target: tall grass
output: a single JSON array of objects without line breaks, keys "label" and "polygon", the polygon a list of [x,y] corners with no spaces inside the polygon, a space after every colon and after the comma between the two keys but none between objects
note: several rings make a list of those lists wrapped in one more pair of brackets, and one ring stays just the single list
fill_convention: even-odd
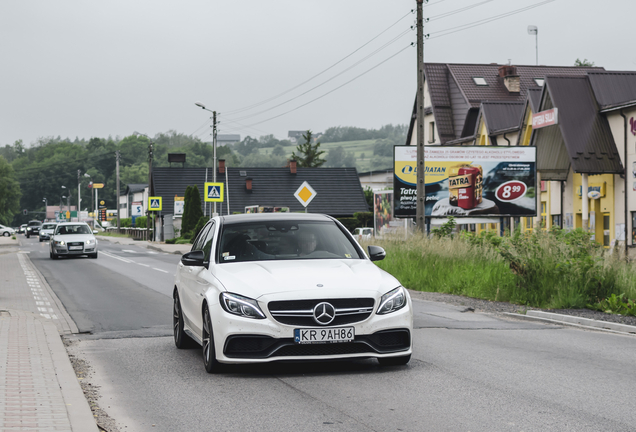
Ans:
[{"label": "tall grass", "polygon": [[405,287],[417,290],[456,294],[485,299],[508,302],[546,308],[583,308],[614,295],[625,294],[625,299],[636,299],[636,268],[619,254],[607,253],[584,232],[580,230],[569,232],[554,230],[550,232],[537,231],[529,234],[518,232],[506,237],[499,237],[489,232],[479,236],[471,235],[453,236],[443,233],[431,238],[416,235],[407,240],[388,239],[373,242],[387,249],[387,259],[378,262],[378,266],[397,277]]}]

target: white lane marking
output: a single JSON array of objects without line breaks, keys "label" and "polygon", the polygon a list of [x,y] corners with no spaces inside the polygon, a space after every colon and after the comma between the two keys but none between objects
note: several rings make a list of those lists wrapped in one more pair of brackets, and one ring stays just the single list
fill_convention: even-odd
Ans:
[{"label": "white lane marking", "polygon": [[151,254],[158,254],[158,252],[155,252],[149,251],[146,253]]},{"label": "white lane marking", "polygon": [[122,252],[133,253],[137,253],[137,251],[131,250],[122,250]]},{"label": "white lane marking", "polygon": [[137,263],[138,265],[150,268],[150,266],[146,264],[141,263]]},{"label": "white lane marking", "polygon": [[166,273],[170,273],[169,272],[162,269],[156,268],[152,268],[155,270]]},{"label": "white lane marking", "polygon": [[128,259],[122,258],[118,256],[107,253],[103,251],[101,251],[101,254],[127,263],[134,263],[134,261]]}]

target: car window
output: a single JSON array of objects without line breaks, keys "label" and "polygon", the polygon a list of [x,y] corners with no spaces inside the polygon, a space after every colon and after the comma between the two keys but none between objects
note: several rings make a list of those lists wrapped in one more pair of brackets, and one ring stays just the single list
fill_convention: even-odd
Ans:
[{"label": "car window", "polygon": [[210,229],[211,224],[207,224],[199,233],[192,246],[191,251],[203,250],[204,240],[207,234]]},{"label": "car window", "polygon": [[44,224],[42,227],[42,229],[55,229],[56,225],[57,224]]},{"label": "car window", "polygon": [[209,224],[210,228],[207,232],[203,240],[203,243],[204,261],[210,262],[211,253],[211,249],[213,241],[215,230],[215,223],[213,222]]},{"label": "car window", "polygon": [[92,233],[90,229],[87,225],[65,225],[57,227],[56,234],[62,235],[85,234],[90,234]]},{"label": "car window", "polygon": [[225,225],[221,234],[218,261],[220,263],[268,260],[312,259],[359,259],[363,258],[356,247],[334,222],[298,221],[279,221],[257,222]]}]

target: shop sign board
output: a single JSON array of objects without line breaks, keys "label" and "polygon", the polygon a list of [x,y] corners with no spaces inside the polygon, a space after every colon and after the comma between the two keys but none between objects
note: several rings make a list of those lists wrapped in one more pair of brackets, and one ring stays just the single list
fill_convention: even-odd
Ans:
[{"label": "shop sign board", "polygon": [[175,196],[174,199],[174,215],[183,215],[185,200],[184,202],[185,197],[181,197]]},{"label": "shop sign board", "polygon": [[[438,217],[512,216],[519,217],[536,216],[536,148],[524,146],[507,147],[491,146],[425,146],[425,182],[426,186],[425,209],[425,216]],[[416,146],[394,146],[394,217],[416,217],[417,150]]]},{"label": "shop sign board", "polygon": [[544,111],[533,114],[532,119],[532,128],[537,129],[549,126],[558,124],[558,108],[554,108],[549,110]]}]

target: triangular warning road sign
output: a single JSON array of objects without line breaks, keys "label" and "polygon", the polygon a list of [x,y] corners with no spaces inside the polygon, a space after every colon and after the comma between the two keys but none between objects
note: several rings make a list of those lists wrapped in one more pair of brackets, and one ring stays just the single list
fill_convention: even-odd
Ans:
[{"label": "triangular warning road sign", "polygon": [[220,191],[218,186],[211,186],[209,190],[208,197],[209,198],[220,198]]}]

